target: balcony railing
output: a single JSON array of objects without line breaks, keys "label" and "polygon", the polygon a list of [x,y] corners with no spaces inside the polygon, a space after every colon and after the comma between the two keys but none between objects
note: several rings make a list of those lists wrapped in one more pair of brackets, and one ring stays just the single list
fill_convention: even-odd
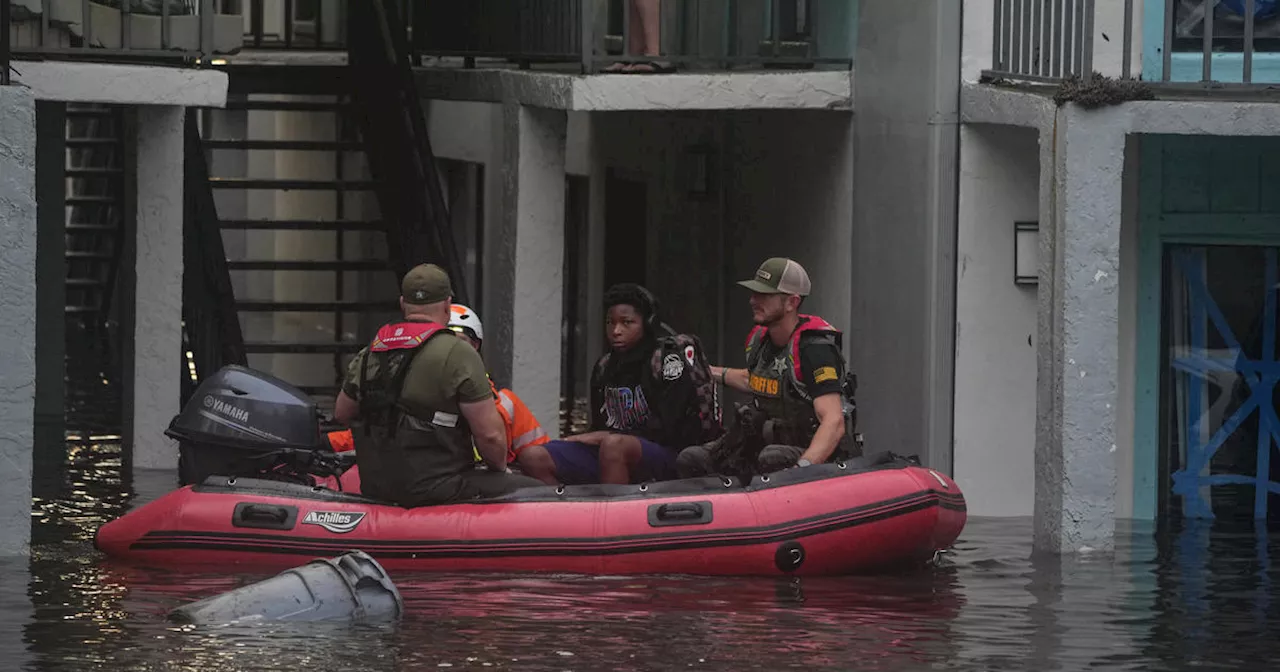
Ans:
[{"label": "balcony railing", "polygon": [[[458,57],[470,68],[485,60],[497,60],[486,65],[529,67],[539,65],[590,73],[620,62],[648,61],[688,68],[781,67],[851,67],[859,0],[395,0],[400,15],[408,18],[405,27],[416,59]],[[14,55],[95,60],[175,60],[191,63],[248,49],[326,51],[347,49],[347,11],[369,9],[361,0],[0,0],[10,16],[1,31]]]},{"label": "balcony railing", "polygon": [[856,22],[857,0],[439,0],[413,3],[413,50],[420,56],[461,57],[470,68],[480,59],[500,59],[528,68],[538,64],[561,64],[590,74],[617,62],[650,61],[689,67],[719,68],[752,65],[763,67],[811,67],[822,65],[851,68]]},{"label": "balcony railing", "polygon": [[0,0],[6,11],[0,29],[13,56],[65,57],[86,60],[116,59],[193,61],[216,54],[234,53],[243,46],[243,21],[237,0]]},{"label": "balcony railing", "polygon": [[[245,48],[308,51],[334,51],[347,49],[347,12],[352,6],[369,12],[368,0],[243,0],[247,6],[247,19],[244,41]],[[399,16],[405,16],[411,3],[430,2],[434,0],[396,0]]]},{"label": "balcony railing", "polygon": [[1280,82],[1280,3],[1261,0],[993,0],[992,68],[983,74],[992,79],[1037,82],[1053,82],[1075,77],[1088,82],[1097,73],[1163,87],[1220,88],[1246,86],[1273,86]]}]

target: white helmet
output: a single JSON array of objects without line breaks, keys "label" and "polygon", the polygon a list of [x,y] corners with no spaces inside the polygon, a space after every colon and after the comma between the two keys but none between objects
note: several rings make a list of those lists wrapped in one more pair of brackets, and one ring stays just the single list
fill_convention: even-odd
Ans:
[{"label": "white helmet", "polygon": [[451,313],[448,327],[456,331],[462,331],[479,341],[483,341],[483,327],[477,314],[467,306],[454,303],[451,307]]}]

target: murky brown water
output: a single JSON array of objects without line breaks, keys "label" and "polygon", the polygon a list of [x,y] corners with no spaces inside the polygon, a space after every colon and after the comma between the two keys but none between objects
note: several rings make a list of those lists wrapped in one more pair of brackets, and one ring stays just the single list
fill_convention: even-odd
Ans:
[{"label": "murky brown water", "polygon": [[[790,580],[653,577],[394,575],[408,606],[408,616],[394,626],[281,625],[236,629],[174,627],[163,618],[172,607],[266,577],[262,574],[230,576],[136,569],[104,558],[91,548],[93,529],[132,504],[120,480],[118,443],[73,445],[62,482],[44,489],[60,495],[37,501],[31,562],[0,563],[0,659],[7,670],[295,670],[303,666],[323,670],[582,669],[672,670],[677,669],[1061,670],[1090,668],[1144,670],[1229,669],[1268,664],[1274,650],[1278,577],[1269,563],[1279,544],[1265,533],[1195,530],[1160,538],[1145,530],[1126,530],[1115,556],[1059,560],[1030,558],[1030,520],[973,519],[955,549],[932,571],[903,576]],[[141,489],[163,491],[173,475],[158,472]]]},{"label": "murky brown water", "polygon": [[620,577],[393,574],[409,609],[401,623],[386,626],[270,625],[236,628],[176,628],[163,618],[175,606],[265,578],[266,574],[223,575],[137,569],[100,556],[90,542],[98,525],[173,487],[175,474],[163,472],[122,479],[119,440],[86,438],[110,433],[119,416],[118,400],[105,392],[93,366],[75,366],[90,379],[68,402],[80,441],[42,438],[38,448],[32,558],[0,562],[0,670],[779,670],[1152,670],[1269,669],[1280,633],[1280,579],[1270,561],[1280,550],[1280,535],[1262,530],[1212,530],[1204,526],[1157,534],[1149,528],[1123,529],[1114,555],[1062,559],[1032,557],[1029,519],[971,519],[955,548],[931,571],[909,575],[820,579],[713,579],[686,577]]}]

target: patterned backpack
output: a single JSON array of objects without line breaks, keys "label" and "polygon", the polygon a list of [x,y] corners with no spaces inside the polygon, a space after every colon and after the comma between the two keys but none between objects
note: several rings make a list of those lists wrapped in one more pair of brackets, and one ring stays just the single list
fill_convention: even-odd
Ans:
[{"label": "patterned backpack", "polygon": [[685,384],[692,385],[697,408],[691,408],[689,419],[692,423],[694,413],[700,426],[699,444],[718,439],[723,433],[722,414],[719,398],[719,391],[710,370],[710,366],[701,343],[697,335],[670,333],[657,338],[658,346],[655,350],[651,360],[653,380],[668,383],[684,378]]}]

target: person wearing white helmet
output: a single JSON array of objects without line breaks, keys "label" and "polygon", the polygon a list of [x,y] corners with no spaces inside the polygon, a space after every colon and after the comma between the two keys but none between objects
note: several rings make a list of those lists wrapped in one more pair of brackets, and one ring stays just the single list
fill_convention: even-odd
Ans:
[{"label": "person wearing white helmet", "polygon": [[466,337],[474,348],[479,352],[484,337],[482,324],[475,311],[466,306],[454,303],[451,307],[451,313],[448,328]]},{"label": "person wearing white helmet", "polygon": [[[521,452],[530,446],[546,444],[550,439],[535,417],[519,397],[509,389],[498,390],[490,379],[499,413],[502,417],[507,432],[508,454],[508,463],[517,462]],[[451,313],[448,328],[456,332],[480,352],[484,337],[483,327],[478,314],[467,306],[454,303],[451,307]]]}]

